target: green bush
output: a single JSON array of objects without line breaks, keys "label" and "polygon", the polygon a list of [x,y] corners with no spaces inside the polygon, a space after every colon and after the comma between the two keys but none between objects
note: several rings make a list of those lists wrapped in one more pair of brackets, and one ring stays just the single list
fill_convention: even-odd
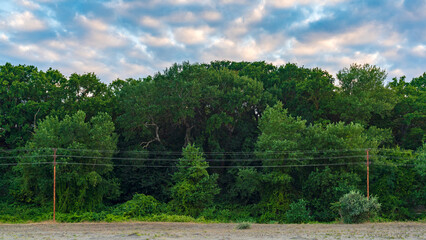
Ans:
[{"label": "green bush", "polygon": [[285,214],[286,222],[289,223],[306,223],[310,221],[311,217],[310,218],[309,212],[306,207],[307,202],[305,200],[301,199],[299,201],[291,203],[289,207],[289,209]]},{"label": "green bush", "polygon": [[266,212],[260,216],[257,221],[259,223],[273,223],[278,222],[277,214],[270,212]]},{"label": "green bush", "polygon": [[311,212],[312,220],[323,221],[327,222],[335,220],[338,216],[338,214],[329,208],[330,204],[337,201],[341,197],[352,190],[356,190],[361,180],[359,176],[355,173],[346,172],[335,169],[333,170],[328,167],[321,170],[317,169],[311,172],[306,180],[303,184],[303,195],[309,202],[308,206]]},{"label": "green bush", "polygon": [[342,197],[340,199],[338,203],[334,204],[334,207],[337,207],[342,218],[344,223],[361,223],[367,221],[371,217],[375,217],[380,209],[380,203],[378,203],[378,199],[375,197],[371,197],[368,199],[362,195],[359,191],[351,191],[350,193],[346,194]]},{"label": "green bush", "polygon": [[142,194],[135,194],[132,199],[120,205],[112,212],[116,215],[121,215],[124,217],[131,217],[129,218],[137,217],[141,217],[154,214],[158,214],[162,213],[163,208],[163,204],[156,200],[154,197]]},{"label": "green bush", "polygon": [[51,207],[41,207],[34,204],[23,204],[25,205],[16,204],[0,203],[0,222],[9,223],[37,222],[38,222],[52,219],[53,213]]}]

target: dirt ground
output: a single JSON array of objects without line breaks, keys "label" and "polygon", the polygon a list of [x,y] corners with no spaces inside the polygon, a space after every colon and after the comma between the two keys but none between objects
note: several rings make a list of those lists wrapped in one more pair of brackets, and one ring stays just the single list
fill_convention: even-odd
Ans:
[{"label": "dirt ground", "polygon": [[236,228],[237,224],[209,224],[187,223],[157,223],[135,222],[128,222],[126,223],[60,223],[56,224],[50,223],[16,224],[0,224],[0,239],[89,239],[93,240],[110,239],[183,239],[243,239],[247,240],[254,239],[369,239],[426,239],[426,223],[403,222],[393,223],[373,223],[349,225],[345,224],[252,224],[250,229],[238,230]]}]

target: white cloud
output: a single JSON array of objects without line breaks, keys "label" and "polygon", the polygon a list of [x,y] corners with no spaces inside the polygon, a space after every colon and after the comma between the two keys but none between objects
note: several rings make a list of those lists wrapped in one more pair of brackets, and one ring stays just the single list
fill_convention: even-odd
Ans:
[{"label": "white cloud", "polygon": [[338,64],[342,67],[351,65],[353,63],[366,63],[374,65],[379,64],[384,62],[379,52],[370,53],[366,53],[358,51],[357,51],[352,55],[348,55],[340,57],[338,57],[335,59]]},{"label": "white cloud", "polygon": [[89,19],[85,16],[81,15],[77,15],[76,17],[79,22],[85,27],[91,29],[89,30],[101,31],[105,31],[108,29],[108,25],[100,20],[98,19]]},{"label": "white cloud", "polygon": [[159,37],[153,36],[150,34],[145,34],[145,35],[141,37],[141,41],[149,46],[159,47],[170,46],[175,45],[174,40],[169,37],[162,37],[164,36]]},{"label": "white cloud", "polygon": [[112,79],[121,78],[135,78],[145,76],[153,72],[154,72],[154,70],[145,66],[142,64],[137,64],[128,62],[128,59],[124,58],[122,58],[118,61],[118,65],[116,70],[118,70],[115,77]]},{"label": "white cloud", "polygon": [[213,32],[213,29],[207,26],[197,28],[189,27],[180,27],[175,29],[174,31],[174,35],[177,41],[182,42],[182,43],[191,45],[192,44],[196,44],[207,43],[209,39],[208,38],[210,33]]},{"label": "white cloud", "polygon": [[368,24],[349,29],[345,32],[336,34],[330,33],[314,33],[307,35],[304,39],[294,40],[292,48],[292,53],[296,55],[313,55],[323,53],[333,53],[344,52],[348,47],[366,44],[375,45],[379,45],[387,47],[394,47],[403,42],[404,40],[395,32],[391,32],[383,26],[378,24]]},{"label": "white cloud", "polygon": [[400,77],[405,75],[405,74],[402,69],[396,68],[398,69],[396,69],[389,71],[388,76],[392,78],[395,77]]},{"label": "white cloud", "polygon": [[214,11],[205,11],[201,13],[202,18],[208,21],[214,22],[212,21],[218,21],[222,19],[222,16],[220,12]]},{"label": "white cloud", "polygon": [[202,57],[203,61],[211,61],[219,59],[227,59],[229,60],[240,61],[275,60],[273,53],[280,50],[286,41],[286,40],[283,34],[261,34],[257,40],[252,38],[248,38],[242,41],[234,41],[230,39],[222,38],[216,39],[211,46],[204,50]]},{"label": "white cloud", "polygon": [[245,16],[241,16],[235,19],[234,20],[228,27],[228,29],[226,29],[225,33],[227,37],[233,39],[237,39],[244,35],[248,33],[250,28],[252,24],[260,22],[266,14],[265,5],[265,4],[264,0],[261,1],[261,2],[248,12],[243,15]]},{"label": "white cloud", "polygon": [[31,32],[29,31],[37,31],[46,29],[46,26],[44,22],[40,20],[30,12],[28,11],[24,11],[26,12],[18,13],[11,13],[7,18],[8,20],[1,22],[0,25],[7,26],[5,27],[10,28],[14,30]]},{"label": "white cloud", "polygon": [[248,23],[252,23],[259,22],[264,17],[266,12],[265,9],[265,2],[266,1],[262,0],[252,11],[250,14],[245,17],[245,21]]},{"label": "white cloud", "polygon": [[312,4],[321,5],[333,5],[347,0],[268,0],[267,3],[269,5],[279,8],[289,8],[294,7],[300,5],[314,5]]},{"label": "white cloud", "polygon": [[170,22],[175,23],[194,22],[199,21],[198,17],[193,13],[189,11],[184,11],[186,12],[179,12],[173,13],[166,17],[166,19]]},{"label": "white cloud", "polygon": [[25,59],[25,61],[36,61],[51,62],[60,61],[63,57],[58,53],[53,50],[45,48],[45,47],[37,45],[38,44],[21,44],[13,43],[9,42],[7,50],[2,54],[5,54],[12,55],[15,57]]},{"label": "white cloud", "polygon": [[145,26],[156,29],[158,28],[162,28],[163,26],[163,25],[161,21],[155,18],[148,16],[144,16],[140,18],[140,23]]},{"label": "white cloud", "polygon": [[328,15],[325,13],[324,12],[324,7],[320,5],[314,5],[312,9],[312,11],[309,11],[305,8],[302,9],[302,13],[304,14],[305,18],[303,21],[298,21],[293,23],[290,27],[291,28],[296,28],[309,26],[309,24],[313,23],[325,18],[330,17],[330,15]]},{"label": "white cloud", "polygon": [[79,15],[75,16],[82,26],[87,29],[85,33],[84,40],[85,45],[97,48],[101,48],[116,47],[125,46],[128,41],[124,35],[118,32],[111,26],[104,22],[99,19],[90,19],[85,16]]},{"label": "white cloud", "polygon": [[245,4],[249,1],[247,0],[220,0],[220,3],[223,4]]},{"label": "white cloud", "polygon": [[7,35],[3,33],[1,33],[0,36],[0,40],[3,41],[8,42],[9,41],[9,37]]},{"label": "white cloud", "polygon": [[420,44],[416,46],[411,50],[414,55],[421,57],[426,57],[426,45]]},{"label": "white cloud", "polygon": [[211,3],[211,1],[209,0],[176,0],[164,0],[163,4],[166,3],[174,5],[187,5],[191,4],[202,5],[210,5]]},{"label": "white cloud", "polygon": [[32,1],[28,0],[17,0],[16,2],[20,5],[27,8],[34,10],[35,9],[39,9],[40,7],[40,5]]}]

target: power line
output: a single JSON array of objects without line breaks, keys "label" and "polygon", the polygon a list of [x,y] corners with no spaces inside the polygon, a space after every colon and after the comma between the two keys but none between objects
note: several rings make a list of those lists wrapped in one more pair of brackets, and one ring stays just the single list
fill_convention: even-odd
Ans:
[{"label": "power line", "polygon": [[[242,165],[226,166],[201,166],[201,168],[243,168],[248,167],[253,168],[279,168],[298,167],[302,167],[325,166],[330,166],[351,165],[365,162],[348,162],[346,163],[342,163],[320,164],[309,164],[301,165],[303,164],[281,165],[269,165],[247,166]],[[56,162],[57,164],[62,165],[72,165],[95,166],[99,166],[122,167],[134,167],[157,168],[186,168],[197,167],[195,166],[188,166],[166,165],[167,166],[159,165],[140,165],[118,164],[112,164],[90,163],[66,162]],[[53,162],[37,162],[33,163],[12,163],[0,164],[1,165],[19,165],[24,164],[22,165],[49,164],[53,164]]]},{"label": "power line", "polygon": [[[307,153],[330,152],[337,152],[364,151],[369,148],[361,148],[357,149],[336,149],[314,150],[303,150],[281,151],[277,151],[255,152],[257,151],[249,152],[237,152],[239,151],[233,152],[203,152],[204,154],[211,155],[232,155],[237,154],[235,155],[254,154],[268,154],[291,153]],[[84,149],[74,149],[58,148],[58,150],[79,151],[87,151],[104,152],[123,153],[127,153],[150,154],[158,154],[181,155],[182,153],[183,152],[169,151],[146,151],[128,150],[130,151],[122,150],[106,150]]]},{"label": "power line", "polygon": [[[320,160],[335,159],[358,158],[365,157],[365,155],[353,155],[351,156],[333,156],[325,157],[327,156],[319,157],[315,157],[293,158],[254,158],[240,159],[242,158],[235,159],[229,158],[231,159],[205,159],[206,161],[211,162],[240,162],[263,161],[291,161],[314,160]],[[132,161],[191,161],[186,159],[164,158],[140,158],[118,157],[106,157],[98,156],[76,155],[57,155],[57,157],[74,158],[97,159],[115,160]],[[12,156],[0,157],[2,159],[8,159],[12,158],[16,159],[25,158],[38,158],[53,157],[53,155],[25,155],[23,156]],[[394,156],[373,155],[369,155],[372,157],[387,157],[391,158]],[[407,159],[402,157],[395,157],[401,159]]]},{"label": "power line", "polygon": [[32,165],[47,164],[53,164],[53,162],[20,162],[18,163],[1,163],[0,166],[9,166],[24,165]]},{"label": "power line", "polygon": [[[351,149],[327,149],[319,150],[321,149],[311,150],[307,150],[299,149],[301,150],[281,151],[275,151],[255,152],[257,151],[249,152],[237,152],[239,151],[231,152],[203,152],[204,154],[211,155],[249,155],[254,154],[258,155],[269,154],[294,153],[296,154],[311,153],[316,153],[339,152],[346,152],[365,151],[366,149],[370,149],[375,150],[372,148],[355,148]],[[124,153],[147,154],[157,154],[178,155],[182,155],[181,151],[178,152],[174,151],[151,151],[145,150],[147,151],[129,150],[119,150],[97,149],[82,149],[60,148],[56,149],[61,150],[79,152],[99,152],[120,153]],[[35,151],[41,151],[45,150],[50,151],[54,148],[34,148],[36,149],[28,148],[20,148],[18,149],[0,149],[0,152],[11,152],[30,151],[28,152]]]},{"label": "power line", "polygon": [[30,158],[45,157],[53,157],[53,155],[27,155],[21,156],[23,155],[18,155],[16,156],[8,156],[0,157],[0,159],[4,159],[19,158]]},{"label": "power line", "polygon": [[[264,158],[255,159],[251,158],[245,159],[205,159],[206,161],[213,162],[236,161],[243,161],[241,162],[250,161],[292,161],[309,160],[313,160],[336,159],[354,158],[359,157],[365,157],[365,155],[355,155],[351,156],[344,156],[328,157],[324,157],[290,158],[270,158],[262,159]],[[192,160],[182,159],[176,159],[154,158],[138,158],[116,157],[104,157],[92,156],[66,155],[57,155],[57,157],[83,158],[92,159],[97,159],[120,160],[143,161],[190,161]]]},{"label": "power line", "polygon": [[[363,160],[362,162],[357,162],[336,163],[314,164],[301,164],[279,165],[265,165],[247,166],[243,165],[223,166],[203,166],[200,168],[247,168],[245,167],[254,168],[279,168],[302,167],[308,167],[331,166],[340,166],[362,164],[366,164]],[[194,166],[188,166],[166,165],[137,165],[125,164],[121,164],[89,163],[67,162],[57,162],[57,164],[64,165],[72,165],[95,166],[122,167],[132,167],[155,168],[185,168],[196,167]],[[407,167],[422,166],[426,166],[425,164],[421,164],[417,165],[413,164],[402,164],[384,163],[380,163],[372,162],[369,164],[376,165],[380,165],[392,167]],[[32,162],[30,163],[26,162],[21,163],[4,163],[0,164],[0,166],[30,165],[53,164],[53,162]]]}]

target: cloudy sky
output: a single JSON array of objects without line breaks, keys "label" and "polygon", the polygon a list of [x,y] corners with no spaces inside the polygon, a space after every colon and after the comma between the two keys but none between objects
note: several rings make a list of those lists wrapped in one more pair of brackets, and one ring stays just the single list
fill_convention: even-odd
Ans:
[{"label": "cloudy sky", "polygon": [[176,62],[188,61],[201,63],[215,60],[264,61],[279,65],[290,62],[307,67],[320,67],[333,74],[352,63],[371,63],[387,70],[389,78],[406,75],[409,80],[426,72],[426,1],[422,0],[239,0],[151,0],[139,1],[111,0],[107,1],[95,0],[0,0],[0,63],[35,65],[43,71],[51,67],[59,70],[67,76],[74,72],[80,73],[93,72],[104,82],[108,83],[117,78],[142,78],[163,70]]}]

